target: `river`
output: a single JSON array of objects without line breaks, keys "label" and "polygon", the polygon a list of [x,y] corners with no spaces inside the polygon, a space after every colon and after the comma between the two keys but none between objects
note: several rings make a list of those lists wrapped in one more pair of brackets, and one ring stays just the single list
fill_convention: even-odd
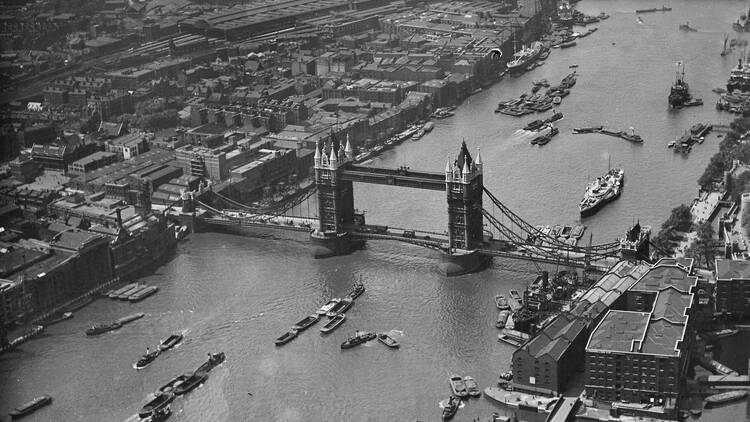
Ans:
[{"label": "river", "polygon": [[[142,281],[159,286],[159,293],[137,305],[100,299],[15,352],[0,356],[0,415],[39,394],[53,395],[54,403],[25,420],[120,421],[137,412],[146,395],[176,375],[195,369],[209,352],[226,351],[227,361],[212,372],[206,384],[174,402],[175,421],[438,421],[438,402],[449,395],[446,373],[472,375],[482,388],[495,384],[498,372],[508,370],[513,347],[496,341],[494,295],[533,281],[537,268],[528,262],[498,259],[484,272],[456,278],[444,278],[435,271],[436,252],[407,245],[375,242],[349,256],[313,261],[305,243],[257,239],[203,232],[178,245],[171,259]],[[722,86],[739,53],[720,58],[723,35],[746,5],[740,1],[670,1],[673,12],[648,14],[637,24],[634,9],[662,6],[660,1],[583,0],[577,9],[592,15],[604,10],[613,16],[597,25],[599,30],[570,49],[554,50],[544,66],[518,78],[508,78],[465,101],[452,118],[437,121],[434,131],[417,142],[407,142],[374,160],[374,164],[442,172],[447,155],[456,156],[461,140],[483,152],[485,186],[514,211],[533,224],[567,224],[579,222],[577,207],[587,181],[605,172],[609,164],[626,169],[626,185],[621,197],[585,221],[595,243],[611,241],[637,219],[658,229],[674,206],[691,201],[697,194],[696,181],[718,146],[716,133],[684,157],[666,148],[666,144],[699,121],[727,124],[733,116],[715,111],[712,88]],[[498,101],[530,91],[532,79],[548,78],[553,84],[570,72],[570,64],[578,64],[578,83],[559,108],[566,117],[558,123],[560,134],[542,148],[532,146],[516,131],[535,116],[519,119],[492,113]],[[443,231],[447,221],[444,195],[433,192],[356,184],[355,206],[367,210],[368,223]],[[342,296],[360,276],[367,287],[338,331],[323,337],[315,326],[284,347],[276,348],[272,341],[298,320],[314,311],[331,296]],[[673,112],[667,109],[667,95],[679,60],[686,64],[686,78],[694,95],[703,98],[707,105]],[[399,330],[400,350],[390,350],[375,341],[351,350],[340,350],[339,344],[356,329],[378,331]],[[186,340],[140,372],[131,367],[141,353],[174,331],[184,331]],[[570,128],[597,124],[620,129],[634,128],[646,141],[641,146],[601,135],[573,135]],[[108,321],[133,312],[145,312],[148,316],[117,331],[90,339],[82,333],[89,324]],[[464,421],[506,410],[484,398],[468,401],[455,420]],[[705,412],[702,421],[740,420],[746,413],[744,403],[715,412]],[[541,422],[544,415],[520,413],[521,420]],[[682,33],[677,26],[687,20],[698,32]]]}]

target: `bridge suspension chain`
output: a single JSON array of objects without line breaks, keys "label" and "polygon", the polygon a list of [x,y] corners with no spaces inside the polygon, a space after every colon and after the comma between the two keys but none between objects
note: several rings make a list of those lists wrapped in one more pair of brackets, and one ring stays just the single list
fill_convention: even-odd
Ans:
[{"label": "bridge suspension chain", "polygon": [[[570,245],[551,236],[546,235],[524,220],[503,204],[484,186],[484,191],[495,206],[497,206],[501,213],[505,216],[517,227],[527,234],[535,238],[539,238],[558,249],[568,250],[572,252],[584,253],[589,252],[609,256],[615,255],[619,250],[619,242],[613,242],[597,245],[592,245],[586,248],[579,247]],[[526,240],[522,243],[528,243]]]}]

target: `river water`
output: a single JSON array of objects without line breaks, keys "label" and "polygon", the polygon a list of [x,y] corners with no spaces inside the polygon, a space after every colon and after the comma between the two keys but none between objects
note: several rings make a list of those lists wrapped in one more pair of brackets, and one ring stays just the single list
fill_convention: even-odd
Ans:
[{"label": "river water", "polygon": [[[53,404],[26,419],[30,421],[121,421],[138,411],[146,395],[174,376],[197,368],[208,352],[225,351],[228,357],[203,386],[174,402],[175,421],[439,421],[438,402],[449,395],[446,373],[472,375],[482,388],[495,384],[498,372],[508,369],[513,347],[496,341],[494,295],[533,281],[537,268],[529,262],[496,259],[490,268],[478,274],[448,279],[435,272],[437,257],[432,251],[401,244],[371,242],[353,255],[322,260],[310,259],[307,244],[206,233],[192,235],[178,246],[170,261],[142,281],[161,287],[158,294],[136,305],[101,299],[77,313],[73,319],[49,328],[41,337],[0,358],[0,415],[41,393],[54,396]],[[597,25],[600,30],[567,50],[554,50],[546,65],[520,77],[507,79],[465,101],[453,118],[437,121],[434,131],[417,142],[408,142],[376,159],[373,164],[442,172],[447,155],[456,155],[461,139],[483,152],[485,185],[505,204],[533,224],[567,224],[579,222],[576,206],[589,179],[606,171],[608,165],[625,167],[627,183],[621,198],[585,221],[596,244],[618,237],[635,220],[658,227],[675,205],[690,201],[697,193],[696,181],[711,156],[718,148],[715,133],[686,157],[672,153],[665,145],[698,121],[727,124],[732,116],[715,112],[712,88],[722,86],[737,56],[719,57],[724,34],[745,5],[738,1],[671,1],[672,12],[643,15],[643,24],[636,23],[635,8],[661,7],[662,1],[583,1],[577,7],[588,14],[606,11],[613,17]],[[545,78],[556,84],[574,63],[579,65],[577,85],[559,108],[566,118],[558,123],[561,133],[544,147],[533,147],[516,131],[535,116],[519,119],[492,113],[497,102],[529,91],[532,79]],[[444,194],[357,184],[355,188],[356,207],[367,210],[368,223],[443,231],[447,220]],[[342,296],[360,276],[367,287],[340,329],[324,337],[315,326],[284,347],[274,347],[273,340],[332,296]],[[675,62],[683,60],[692,92],[706,101],[706,105],[674,112],[667,110],[667,95],[674,76]],[[356,329],[377,331],[398,330],[399,350],[391,350],[376,342],[343,352],[338,345]],[[186,339],[179,347],[162,355],[144,371],[134,371],[132,364],[144,350],[176,330],[184,331]],[[632,127],[646,140],[642,146],[600,135],[571,135],[571,127],[599,124],[621,129]],[[146,312],[146,318],[94,339],[82,334],[89,324],[108,321],[133,312]],[[468,401],[455,420],[464,421],[506,410],[484,398]],[[745,403],[704,414],[703,421],[744,420]],[[681,33],[677,26],[688,20],[699,32]],[[522,420],[543,421],[544,416],[520,412]]]}]

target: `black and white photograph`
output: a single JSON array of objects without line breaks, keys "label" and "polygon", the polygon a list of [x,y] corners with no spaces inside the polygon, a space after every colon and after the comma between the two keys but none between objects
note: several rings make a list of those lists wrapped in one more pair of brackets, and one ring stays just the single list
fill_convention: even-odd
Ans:
[{"label": "black and white photograph", "polygon": [[169,422],[750,422],[750,1],[738,0],[3,0],[0,4],[0,421]]}]

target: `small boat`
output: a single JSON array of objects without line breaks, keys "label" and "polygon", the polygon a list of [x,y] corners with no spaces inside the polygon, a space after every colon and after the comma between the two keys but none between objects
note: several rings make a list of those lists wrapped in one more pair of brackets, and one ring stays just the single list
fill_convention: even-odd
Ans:
[{"label": "small boat", "polygon": [[156,393],[165,392],[174,392],[175,388],[190,378],[193,375],[190,373],[179,375],[168,382],[158,389]]},{"label": "small boat", "polygon": [[707,406],[714,406],[722,404],[733,401],[744,399],[747,395],[747,391],[741,390],[735,390],[717,394],[706,397],[705,401]]},{"label": "small boat", "polygon": [[155,397],[145,404],[139,412],[139,415],[142,419],[150,416],[156,411],[165,407],[175,399],[175,394],[170,392],[163,393],[157,394],[156,393]]},{"label": "small boat", "polygon": [[9,413],[9,414],[13,420],[18,419],[30,414],[43,407],[48,405],[52,402],[52,398],[47,395],[42,395],[22,405],[17,407]]},{"label": "small boat", "polygon": [[294,323],[293,328],[300,332],[305,330],[319,321],[320,317],[316,312],[304,318],[295,324]]},{"label": "small boat", "polygon": [[138,285],[138,283],[129,283],[119,289],[112,291],[107,294],[108,297],[112,299],[117,299],[119,296],[121,294],[132,289]]},{"label": "small boat", "polygon": [[196,371],[195,373],[191,374],[185,379],[174,387],[174,395],[182,395],[187,393],[195,388],[204,382],[208,377],[208,373]]},{"label": "small boat", "polygon": [[155,360],[160,354],[161,350],[157,348],[156,350],[152,351],[148,351],[143,355],[140,358],[134,365],[133,367],[138,370],[143,369]]},{"label": "small boat", "polygon": [[504,295],[500,294],[499,294],[495,296],[495,302],[498,309],[503,310],[508,310],[511,308],[510,307],[507,300]]},{"label": "small boat", "polygon": [[708,340],[716,340],[727,337],[737,334],[740,331],[736,329],[722,329],[724,330],[719,330],[707,332],[702,335]]},{"label": "small boat", "polygon": [[461,402],[460,398],[454,395],[452,395],[448,400],[447,404],[445,406],[442,411],[442,420],[445,421],[451,420],[454,417],[458,410]]},{"label": "small boat", "polygon": [[179,333],[174,333],[160,342],[159,348],[163,351],[169,350],[175,346],[183,340],[183,334]]},{"label": "small boat", "polygon": [[337,315],[345,312],[353,306],[354,302],[351,298],[344,298],[337,302],[326,314],[330,319]]},{"label": "small boat", "polygon": [[569,48],[575,46],[577,43],[574,41],[571,41],[567,42],[560,44],[560,48]]},{"label": "small boat", "polygon": [[298,334],[298,330],[296,328],[292,328],[291,330],[285,333],[274,341],[276,346],[280,346],[285,344],[296,338]]},{"label": "small boat", "polygon": [[540,128],[545,124],[545,120],[534,120],[526,125],[523,129],[529,131],[531,131],[536,130]]},{"label": "small boat", "polygon": [[578,134],[593,133],[601,131],[603,128],[603,126],[595,126],[591,127],[584,127],[574,128],[573,131],[574,134]]},{"label": "small boat", "polygon": [[354,335],[348,338],[348,339],[341,343],[341,349],[348,349],[375,339],[378,336],[374,333],[370,332],[363,332],[357,331]]},{"label": "small boat", "polygon": [[507,372],[504,372],[499,375],[499,378],[505,381],[512,381],[513,377],[512,369]]},{"label": "small boat", "polygon": [[137,302],[146,298],[147,297],[152,295],[158,291],[158,286],[147,286],[147,287],[136,292],[132,294],[128,297],[128,301],[133,302]]},{"label": "small boat", "polygon": [[345,318],[345,314],[338,314],[329,320],[320,330],[323,333],[329,333],[333,331],[344,322]]},{"label": "small boat", "polygon": [[86,335],[91,336],[99,335],[103,333],[121,328],[123,324],[116,322],[109,324],[103,324],[95,325],[89,328],[85,331]]},{"label": "small boat", "polygon": [[337,298],[334,298],[330,300],[316,312],[320,315],[324,315],[332,309],[341,299]]},{"label": "small boat", "polygon": [[386,333],[379,333],[377,336],[378,340],[382,343],[391,348],[398,348],[399,346],[399,342],[393,338],[393,337]]},{"label": "small boat", "polygon": [[196,372],[203,372],[207,373],[217,366],[221,364],[225,360],[226,356],[224,352],[220,352],[215,354],[209,352],[209,359],[196,370]]},{"label": "small boat", "polygon": [[359,297],[360,295],[364,293],[365,289],[365,288],[364,284],[360,283],[355,283],[347,295],[347,297],[351,299],[355,299]]},{"label": "small boat", "polygon": [[142,420],[141,422],[160,422],[164,421],[169,418],[172,414],[172,409],[168,406],[164,407],[156,410],[148,417]]},{"label": "small boat", "polygon": [[563,114],[560,112],[554,112],[553,115],[546,119],[546,122],[549,123],[557,121],[563,118]]},{"label": "small boat", "polygon": [[462,377],[454,374],[449,377],[449,383],[454,394],[455,395],[461,398],[467,397],[468,393],[467,389]]},{"label": "small boat", "polygon": [[688,32],[696,32],[697,30],[689,25],[689,22],[684,23],[686,24],[680,24],[679,27],[680,30]]},{"label": "small boat", "polygon": [[499,328],[505,328],[507,321],[510,316],[510,311],[508,310],[504,310],[499,312],[498,318],[496,323],[496,327]]},{"label": "small boat", "polygon": [[123,291],[115,297],[115,299],[122,300],[127,300],[128,297],[132,294],[146,287],[145,284],[138,283],[134,283],[129,289]]},{"label": "small boat", "polygon": [[475,380],[470,376],[465,376],[464,379],[464,383],[469,395],[472,397],[480,397],[481,395],[481,391],[478,386]]},{"label": "small boat", "polygon": [[146,315],[143,313],[135,313],[119,319],[116,322],[123,325],[134,321],[142,318]]}]

